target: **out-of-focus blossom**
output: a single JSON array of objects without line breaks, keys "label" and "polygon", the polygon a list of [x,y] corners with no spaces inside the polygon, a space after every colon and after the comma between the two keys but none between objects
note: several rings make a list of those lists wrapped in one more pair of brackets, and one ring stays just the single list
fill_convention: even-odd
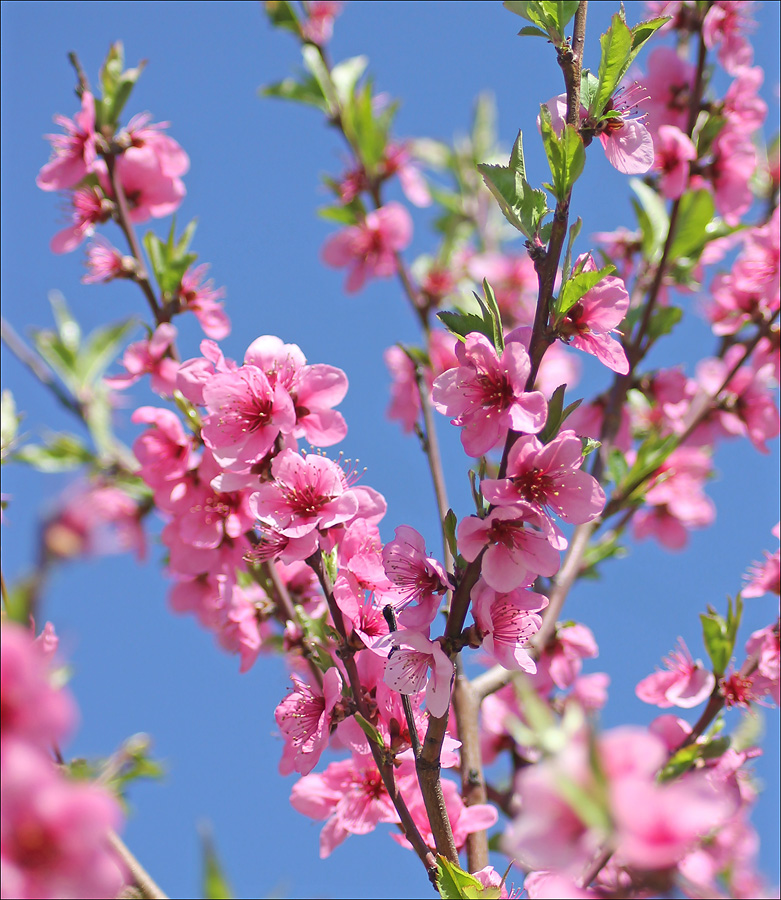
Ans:
[{"label": "out-of-focus blossom", "polygon": [[172,396],[176,387],[176,377],[180,364],[168,354],[177,336],[176,328],[169,323],[162,323],[156,329],[149,339],[133,343],[127,347],[121,361],[128,374],[109,377],[104,379],[105,383],[114,390],[125,389],[138,381],[145,374],[150,374],[152,390],[159,394]]},{"label": "out-of-focus blossom", "polygon": [[659,128],[654,141],[655,147],[654,169],[661,173],[660,187],[664,196],[670,199],[677,199],[683,194],[687,187],[689,175],[689,163],[696,159],[697,152],[690,138],[674,126],[664,125]]},{"label": "out-of-focus blossom", "polygon": [[703,668],[701,662],[693,660],[683,640],[679,638],[679,649],[675,650],[664,660],[666,671],[658,671],[642,680],[636,687],[636,694],[642,701],[664,708],[677,707],[687,709],[697,706],[706,700],[715,686],[714,675]]},{"label": "out-of-focus blossom", "polygon": [[367,214],[363,221],[356,225],[348,227],[328,239],[322,250],[321,257],[326,264],[334,268],[349,268],[345,289],[347,293],[356,293],[372,277],[391,277],[397,270],[396,253],[406,248],[412,238],[412,221],[406,209],[398,203],[389,203],[384,206]]},{"label": "out-of-focus blossom", "polygon": [[81,109],[72,120],[60,115],[55,116],[54,121],[66,130],[64,135],[46,135],[47,139],[52,143],[53,157],[41,170],[36,180],[38,187],[46,191],[68,189],[78,184],[93,168],[96,158],[95,135],[95,103],[93,95],[88,91],[84,91],[81,98]]},{"label": "out-of-focus blossom", "polygon": [[231,325],[228,317],[219,301],[225,296],[225,288],[215,289],[213,280],[204,280],[209,267],[207,263],[199,266],[189,268],[183,275],[177,295],[183,309],[194,312],[205,334],[213,340],[222,340],[230,333]]}]

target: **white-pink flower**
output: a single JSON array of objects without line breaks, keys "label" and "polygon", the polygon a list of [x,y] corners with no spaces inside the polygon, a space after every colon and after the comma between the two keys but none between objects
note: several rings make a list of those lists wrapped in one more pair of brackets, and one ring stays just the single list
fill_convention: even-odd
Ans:
[{"label": "white-pink flower", "polygon": [[295,689],[281,701],[275,712],[275,718],[286,740],[286,751],[283,757],[283,775],[293,770],[305,775],[312,771],[328,742],[333,710],[342,695],[342,678],[337,668],[331,667],[324,674],[322,688],[307,683],[295,675],[290,676]]}]

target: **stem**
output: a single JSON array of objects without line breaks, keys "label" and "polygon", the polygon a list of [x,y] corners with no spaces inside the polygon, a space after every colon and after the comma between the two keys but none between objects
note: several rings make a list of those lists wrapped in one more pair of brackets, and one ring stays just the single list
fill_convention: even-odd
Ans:
[{"label": "stem", "polygon": [[164,893],[121,839],[113,830],[109,830],[108,835],[110,844],[128,870],[134,885],[141,891],[141,896],[150,900],[168,900],[168,896]]},{"label": "stem", "polygon": [[110,182],[116,205],[116,219],[125,236],[132,253],[136,261],[136,270],[135,279],[143,291],[157,325],[170,320],[170,316],[160,307],[150,282],[142,251],[130,219],[127,199],[122,185],[116,170],[116,157],[107,153],[104,157],[107,166]]},{"label": "stem", "polygon": [[[368,740],[369,747],[388,794],[401,820],[401,826],[406,837],[425,866],[430,881],[435,887],[438,868],[435,858],[423,839],[399,791],[393,766],[385,754],[373,741]],[[345,667],[355,703],[360,713],[369,721],[373,717],[367,705],[354,657],[354,651],[349,647],[343,616],[335,600],[330,579],[324,567],[321,554],[319,550],[305,560],[317,576],[329,607],[334,624],[342,640],[342,646],[339,654]]]},{"label": "stem", "polygon": [[53,372],[40,356],[36,355],[25,343],[8,321],[4,317],[0,317],[0,336],[2,341],[24,366],[46,387],[52,392],[61,405],[80,419],[82,423],[86,425],[86,410],[84,404],[67,393],[58,382]]}]

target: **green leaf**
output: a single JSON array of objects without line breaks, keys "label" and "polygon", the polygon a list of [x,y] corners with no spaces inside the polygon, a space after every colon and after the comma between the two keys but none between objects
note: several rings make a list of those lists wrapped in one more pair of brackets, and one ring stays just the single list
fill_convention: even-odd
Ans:
[{"label": "green leaf", "polygon": [[301,29],[293,5],[287,0],[265,0],[264,7],[269,20],[272,26],[290,31],[298,36],[301,36]]},{"label": "green leaf", "polygon": [[475,314],[452,311],[442,311],[436,314],[448,330],[463,342],[467,334],[477,332],[485,335],[489,340],[493,341],[493,328],[485,322],[483,318]]},{"label": "green leaf", "polygon": [[659,17],[639,23],[631,28],[632,38],[632,44],[627,67],[631,64],[641,49],[654,34],[663,26],[672,19],[670,16]]},{"label": "green leaf", "polygon": [[[474,896],[480,896],[487,897],[488,895],[481,893],[484,889],[480,881],[472,875],[465,871],[442,855],[438,855],[437,860],[437,886],[440,896],[444,900],[460,900]],[[469,888],[479,893],[471,895],[465,892]]]},{"label": "green leaf", "polygon": [[596,450],[602,445],[600,441],[591,437],[583,436],[581,437],[582,449],[582,454],[584,458],[586,457]]},{"label": "green leaf", "polygon": [[90,333],[78,361],[78,369],[83,386],[91,385],[101,378],[108,367],[118,354],[120,349],[129,333],[137,327],[137,322],[131,318],[122,322],[99,327]]},{"label": "green leaf", "polygon": [[313,77],[302,74],[300,81],[292,77],[258,88],[259,96],[289,100],[315,107],[324,112],[328,112],[328,105],[321,87]]},{"label": "green leaf", "polygon": [[202,826],[201,831],[203,868],[202,885],[203,900],[231,900],[233,894],[216,853],[212,837],[208,828]]},{"label": "green leaf", "polygon": [[726,621],[713,610],[707,614],[701,612],[700,617],[702,624],[704,644],[713,667],[714,675],[719,679],[725,672],[732,654],[733,642],[730,637]]},{"label": "green leaf", "polygon": [[452,508],[448,510],[443,523],[443,529],[448,546],[454,559],[458,555],[456,535],[456,530],[458,519]]},{"label": "green leaf", "polygon": [[548,402],[548,408],[546,424],[543,430],[538,434],[538,438],[543,444],[547,443],[555,437],[559,430],[563,408],[563,400],[567,385],[563,384],[555,389]]},{"label": "green leaf", "polygon": [[539,28],[534,26],[524,26],[518,33],[519,36],[536,36],[541,37],[547,40],[549,39],[548,33]]},{"label": "green leaf", "polygon": [[367,69],[368,65],[368,56],[356,56],[345,60],[332,68],[331,73],[331,78],[340,102],[344,106],[350,101],[358,81]]},{"label": "green leaf", "polygon": [[671,333],[674,328],[680,321],[683,315],[683,309],[673,306],[657,308],[648,326],[648,334],[651,339],[655,340],[664,335]]},{"label": "green leaf", "polygon": [[593,102],[596,96],[599,85],[598,79],[593,75],[589,69],[583,69],[581,77],[581,103],[586,109],[590,109]]},{"label": "green leaf", "polygon": [[366,735],[368,739],[384,751],[386,749],[383,737],[373,724],[366,719],[362,714],[356,712],[354,715],[356,721]]},{"label": "green leaf", "polygon": [[52,436],[44,445],[28,444],[21,448],[13,455],[14,459],[32,466],[40,471],[50,473],[72,470],[94,460],[93,455],[81,442],[76,436],[66,433],[60,433]]},{"label": "green leaf", "polygon": [[574,274],[562,285],[558,297],[552,302],[552,310],[557,321],[564,317],[571,308],[589,291],[605,278],[615,271],[615,266],[610,264],[596,271],[581,271]]},{"label": "green leaf", "polygon": [[629,65],[633,42],[633,35],[620,13],[615,13],[612,18],[610,28],[600,37],[601,55],[598,73],[598,85],[588,110],[589,117],[600,118]]},{"label": "green leaf", "polygon": [[522,180],[526,178],[526,173],[523,146],[523,137],[522,130],[519,130],[518,134],[514,142],[509,161],[509,168],[518,174]]},{"label": "green leaf", "polygon": [[712,224],[715,214],[715,206],[713,197],[710,191],[706,189],[685,193],[680,200],[678,219],[675,234],[670,252],[670,258],[675,260],[686,257],[696,261],[699,257],[705,245],[708,241],[708,227]]},{"label": "green leaf", "polygon": [[355,225],[358,219],[354,208],[351,203],[350,205],[333,205],[319,208],[316,213],[324,220],[346,225]]},{"label": "green leaf", "polygon": [[553,192],[558,201],[565,202],[575,182],[581,175],[585,164],[585,148],[577,129],[571,125],[565,125],[561,134],[557,135],[552,126],[551,113],[546,104],[540,106],[540,126],[545,150],[553,180]]},{"label": "green leaf", "polygon": [[501,355],[505,349],[503,330],[501,315],[496,299],[495,294],[488,281],[484,278],[483,287],[487,309],[490,316],[490,322],[492,326],[492,339],[497,355]]},{"label": "green leaf", "polygon": [[631,178],[628,183],[638,198],[639,204],[634,204],[642,234],[642,248],[645,258],[653,263],[660,255],[666,239],[669,227],[669,219],[664,202],[659,194],[639,179]]},{"label": "green leaf", "polygon": [[30,626],[30,617],[33,611],[36,599],[40,589],[40,583],[36,574],[17,581],[7,587],[5,601],[3,605],[9,619],[27,628]]},{"label": "green leaf", "polygon": [[531,240],[539,233],[542,220],[549,210],[544,191],[537,189],[533,189],[519,172],[511,168],[480,163],[477,166],[487,186],[499,204],[501,210],[509,222]]},{"label": "green leaf", "polygon": [[574,243],[582,228],[582,219],[578,216],[576,221],[570,226],[568,236],[568,241],[562,268],[562,281],[565,282],[569,279],[571,272],[571,262]]},{"label": "green leaf", "polygon": [[81,330],[76,320],[71,313],[61,292],[54,290],[49,292],[48,298],[52,308],[61,345],[74,355],[79,349],[81,338]]}]

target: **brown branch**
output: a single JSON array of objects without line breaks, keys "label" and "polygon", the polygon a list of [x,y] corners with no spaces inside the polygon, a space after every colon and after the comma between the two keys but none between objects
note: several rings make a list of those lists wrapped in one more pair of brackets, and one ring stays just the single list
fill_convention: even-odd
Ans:
[{"label": "brown branch", "polygon": [[[386,790],[399,816],[404,834],[425,866],[430,881],[435,887],[438,868],[433,854],[423,839],[399,790],[393,766],[384,753],[373,741],[369,740],[368,744]],[[340,655],[346,670],[354,701],[359,712],[368,722],[372,717],[371,712],[367,706],[354,657],[354,651],[349,647],[343,616],[334,598],[332,584],[324,567],[320,550],[305,560],[315,573],[323,591],[335,626],[342,640]]]},{"label": "brown branch", "polygon": [[114,850],[128,870],[134,885],[138,888],[142,897],[148,900],[168,900],[168,896],[164,893],[121,839],[112,829],[108,833],[109,842]]}]

